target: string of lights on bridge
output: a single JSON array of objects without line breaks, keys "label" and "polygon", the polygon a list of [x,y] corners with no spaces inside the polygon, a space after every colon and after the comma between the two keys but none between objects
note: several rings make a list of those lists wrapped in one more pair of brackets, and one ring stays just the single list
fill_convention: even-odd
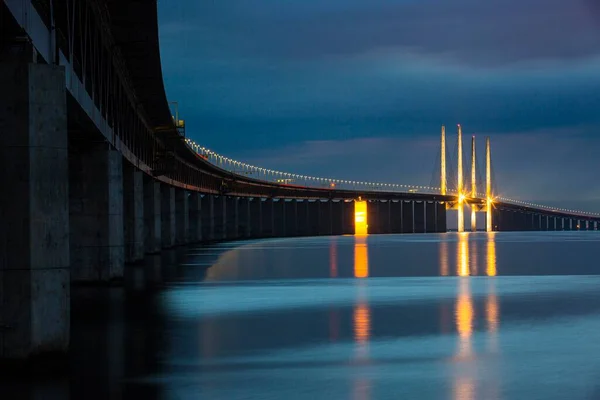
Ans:
[{"label": "string of lights on bridge", "polygon": [[[256,174],[256,179],[267,181],[272,181],[285,184],[291,182],[303,184],[308,187],[315,183],[317,187],[325,187],[343,189],[361,189],[377,191],[400,191],[408,189],[409,193],[418,191],[439,194],[442,188],[429,186],[370,182],[316,177],[279,171],[256,166],[229,158],[200,145],[188,138],[185,138],[186,144],[201,157],[219,167],[229,172],[241,175],[248,174]],[[543,209],[556,212],[594,216],[600,216],[600,213],[594,213],[577,210],[547,206],[503,197],[495,197],[494,201],[500,201],[530,207]],[[477,193],[480,198],[485,198],[485,194]],[[449,189],[449,192],[456,194],[456,190]]]}]

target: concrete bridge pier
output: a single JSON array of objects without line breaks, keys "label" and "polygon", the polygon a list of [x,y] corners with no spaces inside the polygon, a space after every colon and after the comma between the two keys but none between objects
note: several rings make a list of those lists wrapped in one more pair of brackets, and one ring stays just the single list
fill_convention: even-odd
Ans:
[{"label": "concrete bridge pier", "polygon": [[[436,203],[436,217],[437,221],[436,228],[436,232],[444,233],[447,232],[447,222],[446,207],[444,202],[438,202],[440,203]],[[494,219],[492,218],[493,223],[494,223]]]},{"label": "concrete bridge pier", "polygon": [[283,201],[283,205],[285,217],[285,236],[297,236],[299,233],[298,208],[298,200],[292,200],[290,201]]},{"label": "concrete bridge pier", "polygon": [[125,263],[134,263],[143,260],[145,251],[144,234],[144,191],[143,172],[138,170],[128,162],[124,160],[123,165],[124,224],[125,252]]},{"label": "concrete bridge pier", "polygon": [[343,223],[342,221],[343,229],[343,234],[355,234],[355,212],[354,201],[342,201],[343,215]]},{"label": "concrete bridge pier", "polygon": [[267,198],[262,200],[261,209],[261,219],[262,217],[261,226],[261,237],[274,237],[274,204],[273,199]]},{"label": "concrete bridge pier", "polygon": [[286,225],[287,223],[285,211],[285,199],[279,199],[274,201],[273,205],[274,219],[274,236],[278,237],[282,237],[286,235]]},{"label": "concrete bridge pier", "polygon": [[402,233],[414,233],[414,201],[403,201],[402,208]]},{"label": "concrete bridge pier", "polygon": [[332,235],[340,235],[344,234],[344,200],[335,201],[331,200],[331,204],[330,205],[331,209]]},{"label": "concrete bridge pier", "polygon": [[320,200],[315,200],[313,201],[307,201],[307,227],[309,236],[315,236],[319,235],[319,206]]},{"label": "concrete bridge pier", "polygon": [[226,230],[226,234],[228,239],[239,239],[239,216],[238,197],[226,197],[226,207],[228,215]]},{"label": "concrete bridge pier", "polygon": [[425,201],[413,201],[414,208],[413,209],[413,216],[414,220],[413,231],[415,233],[425,233]]},{"label": "concrete bridge pier", "polygon": [[435,202],[425,202],[425,233],[430,233],[438,231],[437,224],[437,210]]},{"label": "concrete bridge pier", "polygon": [[162,248],[170,248],[174,246],[176,242],[176,223],[175,192],[175,188],[169,185],[161,184],[161,228]]},{"label": "concrete bridge pier", "polygon": [[390,222],[390,232],[395,234],[402,233],[403,231],[402,223],[403,219],[403,201],[389,201],[391,221]]},{"label": "concrete bridge pier", "polygon": [[250,227],[251,237],[256,238],[261,237],[262,233],[262,198],[255,197],[249,201],[250,211]]},{"label": "concrete bridge pier", "polygon": [[249,198],[244,197],[240,197],[237,204],[238,210],[238,215],[237,219],[238,223],[238,231],[239,237],[244,238],[248,238],[251,236],[250,213],[250,202]]},{"label": "concrete bridge pier", "polygon": [[367,203],[367,216],[368,234],[381,234],[380,220],[379,216],[380,216],[379,204],[379,200],[368,200]]},{"label": "concrete bridge pier", "polygon": [[324,201],[320,200],[321,201],[317,201],[318,209],[318,221],[319,235],[331,235],[333,231],[332,220],[332,200],[328,200]]},{"label": "concrete bridge pier", "polygon": [[226,196],[215,196],[213,200],[214,207],[213,210],[214,232],[214,240],[223,240],[227,238],[227,219],[228,215],[227,211]]},{"label": "concrete bridge pier", "polygon": [[202,221],[201,225],[202,233],[202,237],[203,241],[208,241],[215,240],[215,200],[213,195],[206,194],[201,197],[201,209]]},{"label": "concrete bridge pier", "polygon": [[123,176],[122,155],[108,144],[88,144],[70,152],[69,161],[70,172],[69,183],[70,230],[71,264],[71,277],[73,282],[107,282],[111,280],[123,278],[125,257],[123,202]]},{"label": "concrete bridge pier", "polygon": [[189,192],[183,189],[175,188],[175,228],[176,232],[175,237],[175,245],[184,245],[190,243],[189,230]]},{"label": "concrete bridge pier", "polygon": [[144,177],[144,236],[145,252],[148,254],[154,254],[160,252],[162,245],[161,204],[161,197],[160,184],[149,177]]},{"label": "concrete bridge pier", "polygon": [[51,65],[24,63],[0,63],[0,186],[3,190],[0,198],[0,296],[2,303],[0,310],[0,358],[21,360],[44,352],[66,352],[69,344],[70,317],[69,190],[68,150],[65,77],[63,68]]},{"label": "concrete bridge pier", "polygon": [[189,238],[190,242],[195,243],[202,241],[202,197],[199,192],[191,192],[189,198]]}]

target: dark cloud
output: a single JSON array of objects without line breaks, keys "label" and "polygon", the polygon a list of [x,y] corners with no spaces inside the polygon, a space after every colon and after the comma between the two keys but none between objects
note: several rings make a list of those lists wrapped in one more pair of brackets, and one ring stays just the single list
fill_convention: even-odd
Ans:
[{"label": "dark cloud", "polygon": [[178,100],[191,137],[219,152],[269,167],[301,173],[345,178],[429,185],[437,151],[436,142],[440,125],[462,123],[468,132],[494,137],[498,182],[506,195],[528,199],[568,202],[572,191],[576,191],[579,204],[592,204],[599,196],[597,155],[600,151],[600,9],[594,0],[308,0],[302,1],[256,0],[204,1],[182,0],[175,2],[160,2],[161,40],[165,78],[170,99]]},{"label": "dark cloud", "polygon": [[232,54],[278,60],[318,59],[367,53],[381,49],[397,49],[401,51],[432,55],[459,63],[490,66],[533,60],[560,60],[595,56],[600,49],[600,35],[595,21],[598,7],[588,0],[480,0],[360,1],[344,0],[289,2],[266,0],[258,2],[239,0],[224,2],[199,2],[190,8],[189,2],[183,2],[164,10],[168,18],[180,13],[193,13],[194,19],[167,25],[167,29],[174,29],[180,33],[182,24],[189,26],[188,35],[206,46],[202,50],[212,54]]}]

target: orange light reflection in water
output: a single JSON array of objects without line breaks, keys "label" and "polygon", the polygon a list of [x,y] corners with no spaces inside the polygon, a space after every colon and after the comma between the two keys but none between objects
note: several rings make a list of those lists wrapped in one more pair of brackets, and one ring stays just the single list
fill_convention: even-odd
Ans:
[{"label": "orange light reflection in water", "polygon": [[[457,364],[452,368],[456,371],[453,387],[453,397],[458,400],[472,400],[476,398],[476,369],[472,362],[474,361],[475,353],[472,342],[472,338],[474,331],[475,310],[471,292],[471,273],[475,273],[476,268],[473,264],[477,261],[468,258],[477,256],[477,250],[468,251],[471,244],[476,247],[477,243],[469,243],[468,233],[460,233],[458,237],[457,250],[457,273],[459,277],[459,287],[457,299],[455,305],[455,322],[459,340],[457,353],[452,361]],[[485,306],[485,316],[487,324],[488,338],[488,351],[497,352],[497,332],[499,328],[500,309],[495,287],[495,281],[490,279]],[[497,273],[496,246],[495,233],[491,232],[487,235],[485,266],[486,276],[495,277]],[[497,398],[498,394],[496,390],[491,398]],[[442,254],[440,260],[442,264],[444,255]]]},{"label": "orange light reflection in water", "polygon": [[337,244],[336,240],[332,239],[330,242],[329,253],[329,260],[330,278],[334,278],[338,276],[338,267],[337,248]]},{"label": "orange light reflection in water", "polygon": [[[367,400],[371,398],[371,382],[370,378],[362,373],[360,365],[368,362],[369,358],[369,351],[368,344],[370,339],[371,329],[371,321],[370,308],[368,302],[368,298],[364,292],[366,281],[359,281],[359,287],[358,300],[354,308],[353,318],[354,330],[354,336],[356,347],[355,360],[360,364],[356,368],[353,389],[353,398],[357,400]],[[354,247],[354,276],[357,278],[365,278],[369,276],[368,245],[366,236],[356,236]]]},{"label": "orange light reflection in water", "polygon": [[457,275],[463,277],[470,276],[469,265],[469,233],[465,232],[458,234],[458,243],[457,262],[458,268]]},{"label": "orange light reflection in water", "polygon": [[496,266],[496,245],[495,238],[496,232],[489,232],[487,238],[487,254],[486,258],[487,264],[486,272],[488,276],[495,277],[497,273]]},{"label": "orange light reflection in water", "polygon": [[354,310],[354,327],[355,341],[360,344],[368,342],[370,335],[370,310],[368,305],[366,302],[362,302],[357,304]]},{"label": "orange light reflection in water", "polygon": [[363,236],[355,236],[354,253],[354,276],[357,278],[365,278],[369,276],[369,268],[368,255],[367,238]]},{"label": "orange light reflection in water", "polygon": [[[455,319],[456,327],[459,337],[459,346],[454,361],[458,363],[467,363],[473,359],[472,337],[475,312],[470,289],[469,238],[469,233],[459,233],[458,241],[457,262],[457,274],[459,277],[459,288],[455,311]],[[475,381],[473,376],[467,372],[464,374],[458,374],[455,379],[453,387],[454,391],[454,398],[458,400],[471,400],[475,399]]]},{"label": "orange light reflection in water", "polygon": [[448,246],[448,242],[444,240],[440,241],[440,275],[443,276],[448,276],[449,274],[449,267]]}]

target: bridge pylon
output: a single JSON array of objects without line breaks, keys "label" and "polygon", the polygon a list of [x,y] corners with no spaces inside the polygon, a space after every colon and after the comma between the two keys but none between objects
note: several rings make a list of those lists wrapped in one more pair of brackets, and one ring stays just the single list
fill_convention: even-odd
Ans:
[{"label": "bridge pylon", "polygon": [[457,172],[458,180],[457,178],[458,208],[458,232],[464,232],[464,205],[465,199],[463,183],[463,159],[462,136],[462,128],[460,124],[458,124],[458,165]]},{"label": "bridge pylon", "polygon": [[492,191],[491,163],[491,148],[490,139],[488,136],[486,139],[486,232],[493,232],[492,207],[493,202]]},{"label": "bridge pylon", "polygon": [[[477,196],[476,168],[476,147],[475,136],[472,136],[471,151],[471,198],[476,200]],[[471,207],[471,228],[472,232],[476,232],[477,230],[476,206],[473,204]]]},{"label": "bridge pylon", "polygon": [[445,126],[442,125],[441,130],[441,170],[440,168],[441,173],[440,178],[440,189],[441,195],[447,195],[447,184],[446,161],[446,139]]}]

